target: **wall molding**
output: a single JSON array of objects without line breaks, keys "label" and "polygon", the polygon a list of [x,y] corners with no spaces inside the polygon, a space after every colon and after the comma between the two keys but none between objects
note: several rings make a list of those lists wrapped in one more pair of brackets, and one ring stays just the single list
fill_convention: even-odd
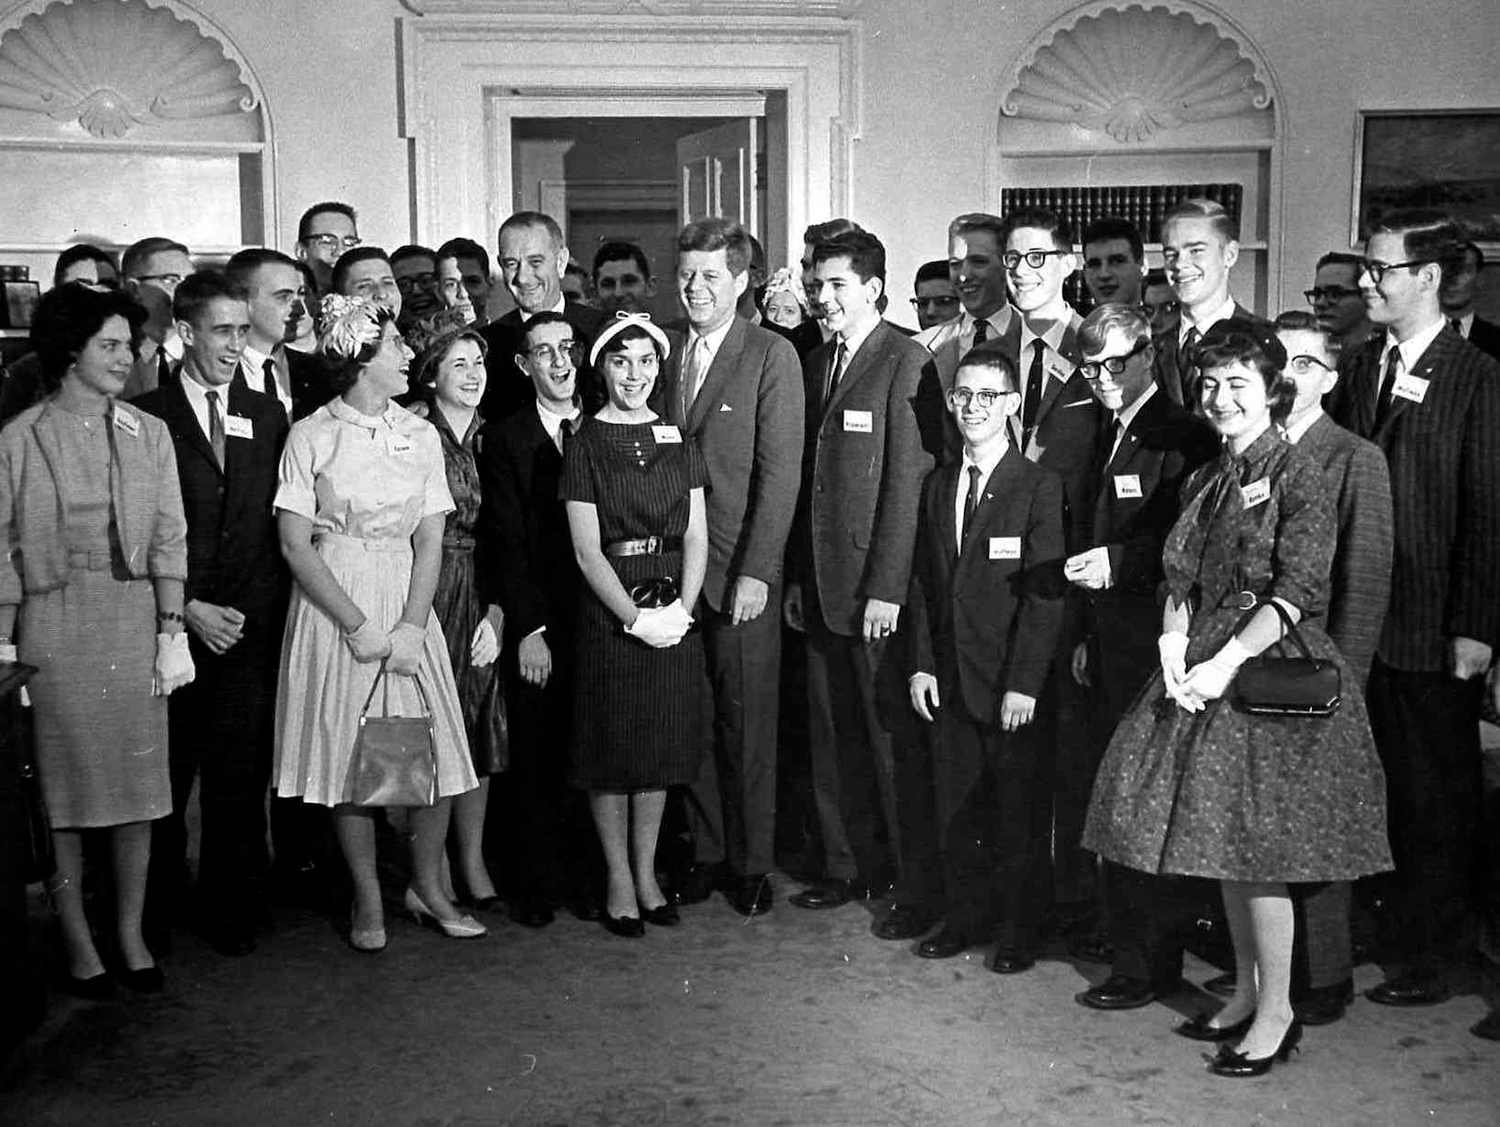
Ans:
[{"label": "wall molding", "polygon": [[539,15],[562,16],[600,15],[645,15],[663,17],[688,17],[853,18],[863,0],[400,0],[403,7],[417,16],[436,15]]}]

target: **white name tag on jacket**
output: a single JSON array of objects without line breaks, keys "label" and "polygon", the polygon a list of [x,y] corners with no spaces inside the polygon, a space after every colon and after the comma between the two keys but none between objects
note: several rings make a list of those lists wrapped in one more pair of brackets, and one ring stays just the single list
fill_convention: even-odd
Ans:
[{"label": "white name tag on jacket", "polygon": [[1065,383],[1071,378],[1075,370],[1074,366],[1062,359],[1054,358],[1045,363],[1045,371],[1050,377]]},{"label": "white name tag on jacket", "polygon": [[1010,537],[1001,536],[999,537],[990,537],[988,543],[988,558],[993,560],[1021,559],[1021,540],[1020,536]]},{"label": "white name tag on jacket", "polygon": [[402,454],[409,453],[413,448],[412,440],[408,436],[396,433],[387,433],[385,440],[387,451],[391,454]]},{"label": "white name tag on jacket", "polygon": [[139,421],[134,415],[116,403],[112,410],[113,424],[117,429],[135,437],[139,431]]},{"label": "white name tag on jacket", "polygon": [[253,422],[249,417],[226,415],[224,419],[225,432],[227,436],[244,439],[253,439]]},{"label": "white name tag on jacket", "polygon": [[1392,394],[1418,404],[1423,402],[1427,393],[1430,381],[1421,377],[1406,373],[1402,373],[1397,376],[1392,389]]},{"label": "white name tag on jacket", "polygon": [[667,425],[652,425],[654,439],[657,444],[680,444],[683,440],[677,425],[665,424]]},{"label": "white name tag on jacket", "polygon": [[1269,480],[1264,477],[1241,488],[1242,503],[1243,508],[1247,509],[1255,507],[1263,503],[1269,498],[1270,492]]},{"label": "white name tag on jacket", "polygon": [[1117,499],[1142,498],[1142,491],[1139,474],[1114,475],[1114,488]]},{"label": "white name tag on jacket", "polygon": [[861,433],[873,433],[873,417],[872,412],[859,410],[844,410],[843,415],[843,428],[844,432]]}]

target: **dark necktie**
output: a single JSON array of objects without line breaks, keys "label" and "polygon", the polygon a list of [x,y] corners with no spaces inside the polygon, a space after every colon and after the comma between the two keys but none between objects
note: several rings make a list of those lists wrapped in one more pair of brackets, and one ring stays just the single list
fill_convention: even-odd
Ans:
[{"label": "dark necktie", "polygon": [[962,524],[960,534],[960,545],[965,544],[972,524],[974,514],[979,500],[981,471],[977,465],[968,465],[967,470],[969,482],[964,504]]},{"label": "dark necktie", "polygon": [[267,357],[263,364],[264,382],[264,393],[279,398],[279,388],[274,358]]},{"label": "dark necktie", "polygon": [[1394,388],[1401,362],[1400,348],[1392,347],[1387,358],[1378,398],[1375,425],[1377,430],[1385,421],[1391,408]]},{"label": "dark necktie", "polygon": [[1105,473],[1111,463],[1116,446],[1122,435],[1123,427],[1117,414],[1103,433],[1099,458],[1100,473]]},{"label": "dark necktie", "polygon": [[565,418],[561,420],[558,433],[557,441],[557,445],[560,452],[565,452],[567,442],[572,436],[575,430],[575,424],[574,420]]},{"label": "dark necktie", "polygon": [[988,338],[989,332],[989,325],[986,319],[976,319],[974,324],[973,341],[973,345],[976,346],[983,344]]},{"label": "dark necktie", "polygon": [[1024,435],[1029,439],[1037,417],[1043,384],[1043,357],[1047,343],[1039,337],[1032,341],[1033,356],[1028,373],[1022,412],[1022,427]]},{"label": "dark necktie", "polygon": [[1453,318],[1449,320],[1449,326],[1462,337],[1463,335],[1463,322],[1461,318]]},{"label": "dark necktie", "polygon": [[209,439],[216,460],[222,471],[225,464],[225,436],[223,420],[219,407],[219,393],[215,390],[206,390],[205,395],[209,410]]},{"label": "dark necktie", "polygon": [[830,362],[827,381],[827,389],[824,399],[825,409],[831,402],[841,377],[846,354],[846,347],[842,339],[837,339]]},{"label": "dark necktie", "polygon": [[1177,359],[1177,372],[1184,402],[1190,404],[1194,401],[1193,391],[1191,383],[1195,368],[1191,358],[1193,350],[1201,335],[1196,327],[1191,327],[1180,342]]}]

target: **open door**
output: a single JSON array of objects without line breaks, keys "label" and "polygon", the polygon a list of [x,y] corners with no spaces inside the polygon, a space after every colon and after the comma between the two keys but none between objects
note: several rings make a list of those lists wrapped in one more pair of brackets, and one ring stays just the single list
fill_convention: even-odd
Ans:
[{"label": "open door", "polygon": [[759,121],[752,116],[679,138],[677,145],[677,158],[680,188],[679,225],[703,218],[726,218],[738,222],[758,237],[762,237],[759,172]]}]

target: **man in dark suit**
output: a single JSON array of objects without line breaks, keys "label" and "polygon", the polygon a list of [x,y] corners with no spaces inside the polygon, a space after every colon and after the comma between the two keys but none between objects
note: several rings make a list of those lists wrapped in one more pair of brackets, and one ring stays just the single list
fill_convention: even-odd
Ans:
[{"label": "man in dark suit", "polygon": [[[795,906],[810,908],[837,907],[883,883],[903,858],[892,740],[893,704],[900,704],[899,615],[908,591],[920,487],[940,445],[938,388],[929,353],[882,321],[876,304],[885,282],[885,249],[875,236],[856,230],[813,248],[811,293],[834,337],[805,361],[807,421],[802,488],[789,553],[785,615],[790,626],[807,632],[807,669],[812,783],[824,845],[824,878],[791,899]],[[891,856],[880,844],[882,822]]]},{"label": "man in dark suit", "polygon": [[275,694],[289,577],[280,553],[273,507],[280,455],[288,430],[287,418],[274,398],[250,391],[236,375],[250,320],[244,296],[218,273],[196,273],[181,282],[174,296],[177,331],[184,345],[183,364],[164,384],[134,402],[164,421],[172,434],[188,529],[188,572],[184,612],[197,678],[168,702],[173,813],[154,824],[151,887],[157,916],[181,889],[175,887],[186,864],[185,810],[195,776],[199,776],[202,829],[198,884],[200,920],[205,937],[221,953],[240,956],[254,949],[262,881],[268,868],[265,805],[272,761]]},{"label": "man in dark suit", "polygon": [[808,302],[808,317],[795,329],[784,332],[795,348],[800,361],[805,362],[811,352],[831,339],[833,332],[822,317],[814,292],[814,250],[821,243],[861,229],[859,225],[846,218],[836,217],[824,222],[808,226],[804,231],[802,256],[800,261],[803,289]]},{"label": "man in dark suit", "polygon": [[[560,227],[553,218],[540,212],[522,211],[508,217],[498,232],[498,265],[504,282],[518,306],[480,330],[488,346],[486,362],[488,382],[480,412],[495,423],[536,401],[532,382],[516,369],[514,357],[523,351],[524,326],[535,316],[546,311],[561,314],[573,329],[578,358],[584,357],[605,316],[597,309],[564,298],[561,281],[570,256]],[[603,394],[585,370],[578,390],[584,410],[592,410],[603,403]]]},{"label": "man in dark suit", "polygon": [[993,969],[1006,974],[1024,971],[1034,964],[1047,897],[1051,749],[1034,724],[1062,625],[1062,586],[1046,578],[1063,557],[1063,497],[1057,475],[1026,460],[1007,438],[1007,422],[1021,404],[1018,379],[1011,357],[995,349],[979,349],[961,361],[947,398],[963,442],[962,456],[930,474],[923,489],[908,610],[908,689],[913,708],[924,721],[938,723],[933,758],[937,836],[942,857],[943,929],[917,946],[922,958],[953,957],[1000,925],[1001,935]]},{"label": "man in dark suit", "polygon": [[1368,694],[1371,722],[1387,778],[1389,823],[1395,863],[1395,909],[1407,970],[1370,991],[1371,1000],[1395,1006],[1440,1002],[1450,991],[1447,975],[1472,899],[1480,785],[1479,712],[1485,674],[1500,633],[1500,364],[1459,337],[1443,320],[1439,297],[1444,276],[1461,268],[1464,238],[1444,215],[1407,212],[1385,217],[1370,236],[1360,284],[1372,322],[1385,326],[1386,334],[1348,357],[1328,404],[1333,419],[1382,448],[1390,470],[1393,510],[1394,557],[1389,608],[1373,661]]},{"label": "man in dark suit", "polygon": [[[948,273],[962,307],[956,315],[921,331],[916,339],[933,353],[936,371],[944,391],[951,387],[959,359],[974,347],[1004,334],[1013,321],[1002,260],[1007,227],[999,217],[983,213],[966,213],[953,218],[948,229]],[[957,431],[948,427],[949,445],[956,449]]]},{"label": "man in dark suit", "polygon": [[[1322,464],[1338,516],[1338,534],[1331,574],[1325,629],[1347,661],[1353,677],[1364,691],[1390,600],[1392,511],[1389,473],[1380,448],[1337,425],[1322,409],[1322,402],[1338,382],[1339,339],[1311,314],[1299,311],[1279,315],[1274,325],[1289,358],[1285,373],[1298,391],[1285,427],[1288,438]],[[1353,996],[1353,963],[1350,930],[1351,882],[1337,881],[1292,889],[1298,951],[1294,957],[1293,1004],[1303,1024],[1327,1024],[1339,1019]]]},{"label": "man in dark suit", "polygon": [[701,602],[694,613],[704,630],[704,648],[714,707],[712,746],[688,809],[700,866],[716,868],[729,903],[746,916],[771,907],[771,889],[765,877],[773,866],[783,557],[797,499],[806,419],[801,369],[788,342],[736,315],[737,300],[748,287],[751,250],[748,231],[723,219],[707,219],[687,225],[677,237],[677,288],[690,328],[677,338],[658,387],[662,414],[697,442],[708,465],[707,517],[710,548]]},{"label": "man in dark suit", "polygon": [[133,398],[160,385],[183,356],[182,343],[176,332],[172,302],[176,287],[194,270],[187,246],[166,237],[154,236],[139,240],[124,250],[121,259],[121,288],[136,298],[148,312],[148,320],[143,327],[138,353],[124,389],[124,398]]},{"label": "man in dark suit", "polygon": [[1445,279],[1440,298],[1443,315],[1453,329],[1477,348],[1491,356],[1500,359],[1500,326],[1476,314],[1473,306],[1478,279],[1485,265],[1484,254],[1474,242],[1468,240],[1465,244],[1462,265],[1452,276]]},{"label": "man in dark suit", "polygon": [[244,293],[250,309],[250,329],[241,361],[242,376],[250,390],[274,396],[292,420],[300,420],[333,397],[322,359],[288,347],[312,298],[306,292],[304,278],[293,258],[268,248],[247,248],[232,256],[224,268],[230,284]]},{"label": "man in dark suit", "polygon": [[1189,359],[1193,345],[1218,321],[1233,317],[1254,319],[1255,315],[1236,302],[1229,294],[1229,276],[1239,254],[1238,222],[1216,201],[1188,197],[1167,210],[1162,227],[1162,253],[1166,269],[1179,303],[1179,322],[1175,331],[1159,335],[1155,341],[1157,381],[1177,403],[1195,407],[1196,401],[1192,386],[1197,374]]},{"label": "man in dark suit", "polygon": [[564,773],[572,702],[573,635],[580,579],[559,487],[563,466],[562,445],[581,414],[576,391],[577,340],[574,328],[561,313],[546,311],[536,315],[521,331],[519,351],[509,359],[533,387],[532,405],[504,419],[487,421],[479,437],[477,461],[483,490],[478,536],[478,571],[494,589],[494,598],[505,612],[504,670],[511,741],[506,788],[511,807],[506,854],[516,885],[509,899],[512,920],[538,928],[552,922],[556,904],[569,903],[579,915],[597,919],[597,874],[589,864],[598,843],[579,793],[567,790]]}]

